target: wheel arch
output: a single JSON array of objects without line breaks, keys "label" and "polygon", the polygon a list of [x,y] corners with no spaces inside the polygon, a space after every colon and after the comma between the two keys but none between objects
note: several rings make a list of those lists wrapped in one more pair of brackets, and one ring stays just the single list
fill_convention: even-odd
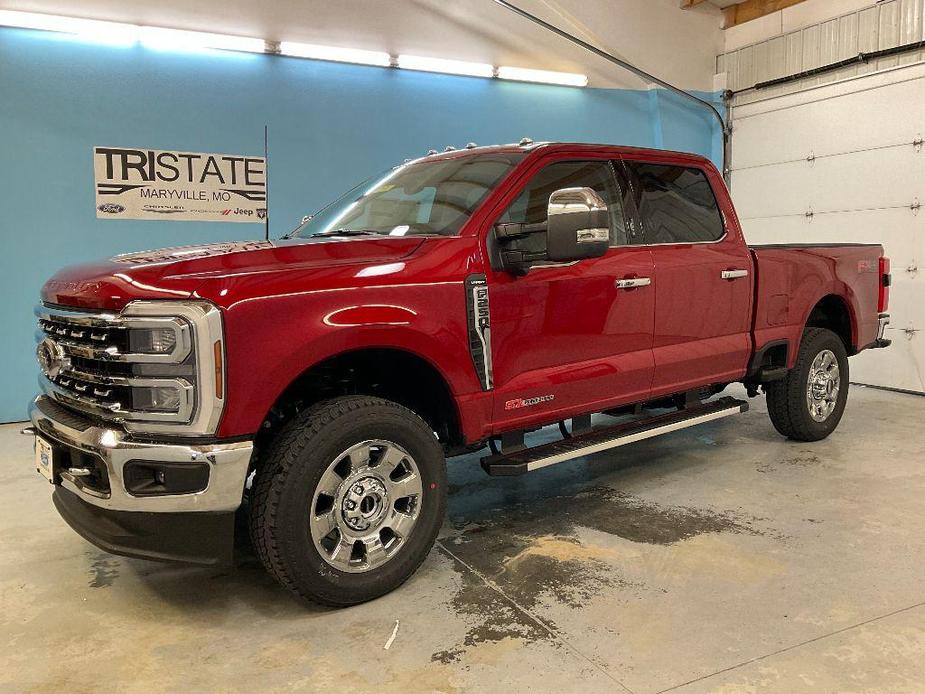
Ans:
[{"label": "wheel arch", "polygon": [[837,335],[843,343],[848,354],[852,355],[857,353],[857,322],[850,304],[844,297],[837,294],[828,294],[817,301],[810,311],[804,323],[804,328],[816,327],[828,329]]},{"label": "wheel arch", "polygon": [[264,416],[255,442],[258,450],[293,416],[307,407],[323,400],[346,395],[367,395],[380,397],[399,403],[419,415],[437,434],[442,444],[450,448],[461,445],[463,441],[460,413],[450,385],[438,368],[428,359],[407,349],[396,347],[362,347],[329,356],[305,368],[279,394]]}]

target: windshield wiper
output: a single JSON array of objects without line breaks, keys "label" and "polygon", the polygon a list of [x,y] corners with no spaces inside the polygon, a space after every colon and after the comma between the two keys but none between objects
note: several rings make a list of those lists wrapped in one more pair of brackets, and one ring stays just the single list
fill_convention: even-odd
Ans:
[{"label": "windshield wiper", "polygon": [[316,236],[360,236],[375,235],[379,236],[384,234],[381,232],[370,229],[335,229],[313,235]]}]

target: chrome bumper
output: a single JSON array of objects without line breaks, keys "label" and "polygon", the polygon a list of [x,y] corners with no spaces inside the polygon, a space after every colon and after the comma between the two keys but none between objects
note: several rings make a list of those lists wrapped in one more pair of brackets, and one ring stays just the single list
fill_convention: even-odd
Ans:
[{"label": "chrome bumper", "polygon": [[[60,485],[91,505],[115,511],[148,512],[206,512],[233,511],[240,506],[254,443],[248,441],[225,444],[194,445],[143,443],[130,440],[122,429],[99,426],[76,415],[68,416],[66,422],[52,414],[61,406],[41,408],[42,402],[51,399],[42,394],[30,406],[31,430],[23,433],[33,433],[60,445],[81,450],[101,460],[107,471],[110,489],[107,494],[82,487],[79,478],[65,469],[57,470]],[[202,492],[151,496],[135,496],[128,492],[124,483],[123,466],[133,460],[180,463],[185,462],[208,463],[210,472],[207,486]]]}]

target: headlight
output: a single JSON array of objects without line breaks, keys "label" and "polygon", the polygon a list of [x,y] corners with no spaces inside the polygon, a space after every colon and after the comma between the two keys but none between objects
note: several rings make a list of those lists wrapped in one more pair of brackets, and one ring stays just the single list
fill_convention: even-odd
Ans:
[{"label": "headlight", "polygon": [[[175,432],[182,430],[199,434],[213,434],[223,409],[224,377],[221,351],[214,346],[223,343],[221,312],[213,304],[201,301],[137,301],[129,304],[121,314],[129,328],[127,359],[140,362],[138,367],[146,378],[132,388],[132,408],[139,416],[124,423],[129,431],[159,432]],[[161,423],[174,417],[177,425]]]},{"label": "headlight", "polygon": [[129,349],[131,353],[148,354],[168,354],[174,351],[177,345],[177,331],[172,328],[143,328],[143,329],[129,329]]},{"label": "headlight", "polygon": [[158,386],[154,387],[132,387],[132,409],[147,412],[180,412],[182,403],[180,387],[172,386]]}]

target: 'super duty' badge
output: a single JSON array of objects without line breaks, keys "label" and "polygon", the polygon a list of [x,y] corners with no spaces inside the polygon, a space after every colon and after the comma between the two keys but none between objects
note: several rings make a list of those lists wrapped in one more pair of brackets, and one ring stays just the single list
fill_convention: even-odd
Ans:
[{"label": "'super duty' badge", "polygon": [[474,274],[466,277],[465,284],[468,319],[469,349],[474,366],[484,390],[490,390],[493,386],[489,300],[489,294],[486,276],[482,274]]}]

